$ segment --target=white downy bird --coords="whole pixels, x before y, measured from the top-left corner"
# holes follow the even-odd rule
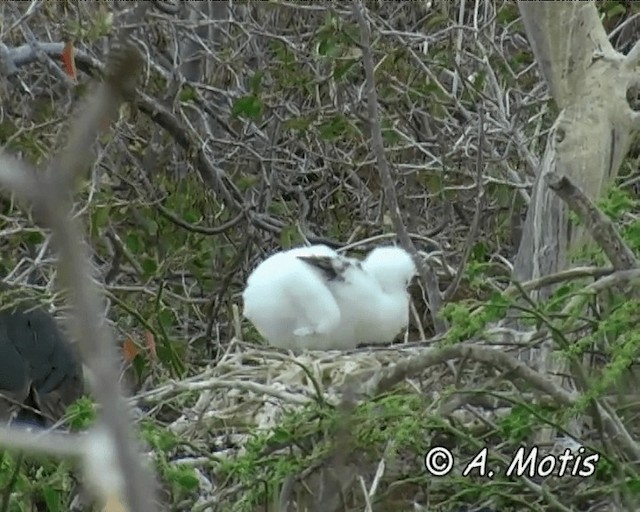
[[[398,247],[383,247],[375,249],[362,261],[341,255],[323,244],[307,247],[300,247],[274,254],[261,263],[250,275],[243,293],[244,315],[271,345],[292,350],[318,350],[351,349],[362,343],[389,343],[408,324],[409,298],[407,287],[416,270],[413,260],[406,251]]]

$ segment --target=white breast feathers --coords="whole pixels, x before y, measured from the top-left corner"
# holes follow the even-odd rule
[[[383,247],[373,250],[363,262],[344,256],[324,245],[297,248],[277,253],[264,260],[249,276],[243,295],[245,317],[250,320],[263,337],[274,346],[294,350],[314,350],[351,349],[362,343],[389,343],[408,323],[409,298],[407,287],[416,270],[410,255],[399,247]]]

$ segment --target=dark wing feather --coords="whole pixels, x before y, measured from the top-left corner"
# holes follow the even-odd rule
[[[312,255],[310,256],[297,256],[298,258],[311,266],[320,270],[328,281],[345,281],[345,272],[350,268],[356,267],[361,269],[361,265],[359,261],[351,258],[337,258],[329,256],[318,256]]]

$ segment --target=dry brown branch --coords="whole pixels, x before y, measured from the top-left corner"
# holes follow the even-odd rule
[[[484,117],[481,112],[479,117],[478,146],[476,158],[476,202],[474,214],[469,232],[465,241],[462,257],[453,280],[447,288],[442,299],[446,302],[450,301],[456,292],[459,286],[467,263],[469,258],[479,230],[485,195],[482,181],[482,177],[484,173],[482,156],[483,152],[484,126]]]

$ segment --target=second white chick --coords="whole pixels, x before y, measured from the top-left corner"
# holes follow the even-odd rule
[[[378,248],[371,252],[363,262],[343,256],[323,244],[307,247],[301,247],[274,254],[261,263],[250,275],[243,295],[245,316],[271,345],[292,350],[313,350],[352,349],[361,343],[390,343],[408,323],[409,297],[406,286],[415,273],[415,266],[409,254],[401,248],[393,247]]]
[[[357,343],[369,343],[382,344],[391,342],[402,330],[408,326],[409,316],[410,296],[408,290],[410,282],[417,272],[415,264],[410,254],[401,247],[388,246],[377,248],[370,252],[362,263],[363,271],[379,285],[380,290],[375,296],[372,292],[369,304],[363,302],[362,321],[358,324],[357,337]]]

